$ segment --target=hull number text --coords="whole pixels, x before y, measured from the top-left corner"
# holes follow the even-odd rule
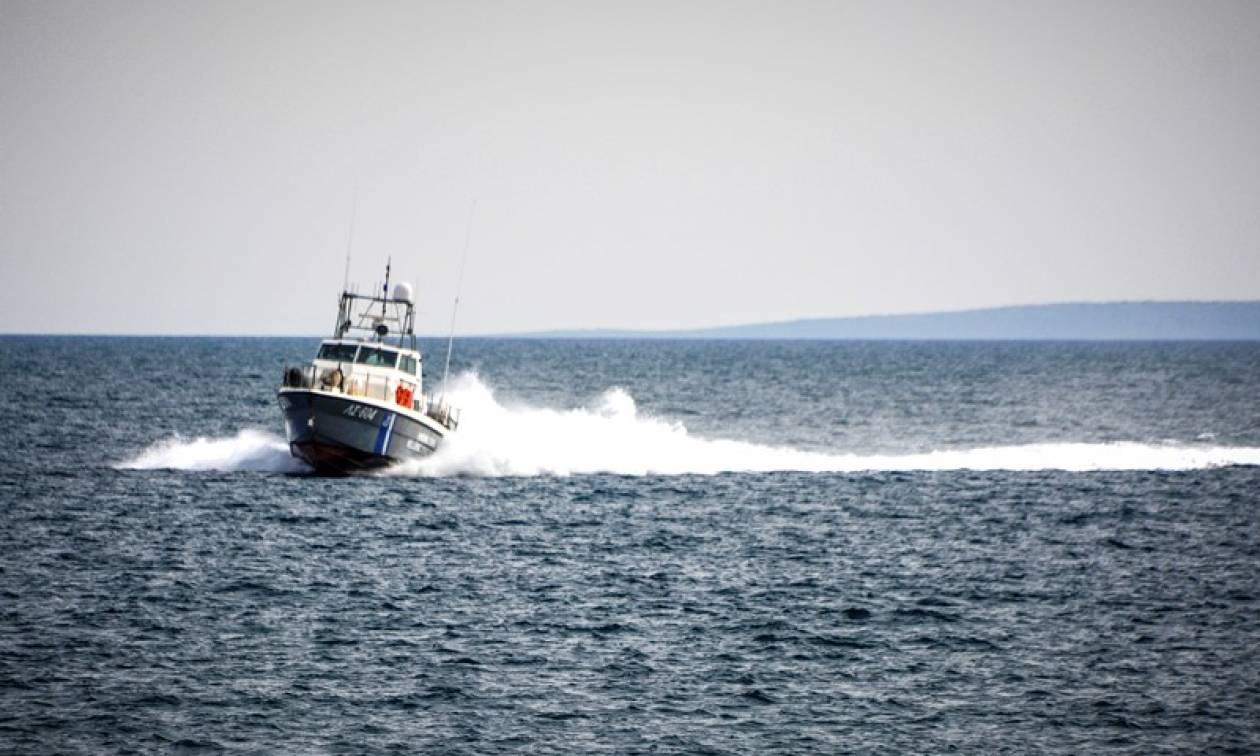
[[[350,404],[345,407],[342,414],[346,416],[359,419],[370,422],[375,421],[379,412],[378,408],[371,407],[359,404]]]

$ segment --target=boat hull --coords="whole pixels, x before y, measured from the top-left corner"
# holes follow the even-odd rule
[[[277,398],[285,417],[286,432],[291,453],[321,473],[346,474],[371,470],[408,460],[421,459],[435,452],[445,433],[438,425],[424,422],[411,413],[395,410],[376,402],[361,401],[354,397],[307,389],[282,389]]]

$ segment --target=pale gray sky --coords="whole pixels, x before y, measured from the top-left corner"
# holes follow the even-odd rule
[[[460,314],[461,333],[592,327],[659,328],[1069,300],[1260,298],[1260,2],[508,2],[387,3],[67,2],[0,2],[0,332],[324,333],[334,317],[355,187],[359,194],[352,277],[365,287],[379,278],[386,257],[421,293],[421,331],[445,332],[470,204],[479,200]]]

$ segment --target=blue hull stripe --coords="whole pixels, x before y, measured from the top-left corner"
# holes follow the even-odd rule
[[[374,453],[378,455],[383,455],[387,449],[396,417],[395,413],[388,413],[388,419],[380,426],[374,446]]]

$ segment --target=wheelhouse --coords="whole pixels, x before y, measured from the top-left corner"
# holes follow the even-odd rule
[[[365,368],[375,368],[394,369],[406,376],[419,377],[421,360],[419,352],[357,341],[326,340],[322,342],[314,362],[325,365],[348,366],[361,366]]]

